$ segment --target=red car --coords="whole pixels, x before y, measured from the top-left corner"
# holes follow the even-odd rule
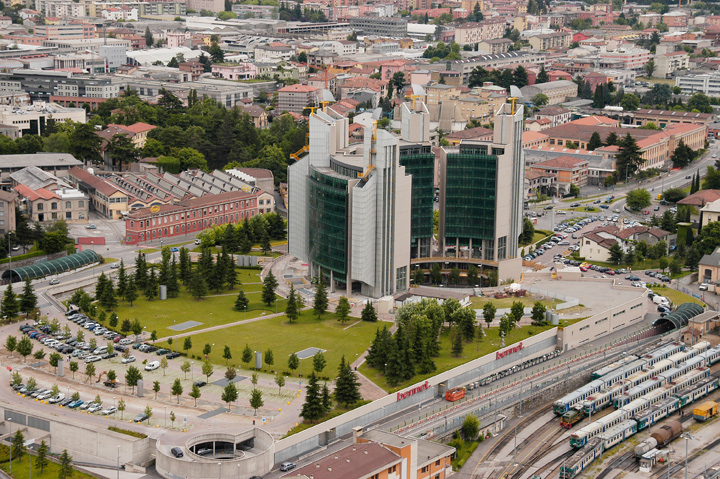
[[[612,270],[608,270],[604,272],[606,273],[604,274],[612,275],[616,275],[616,272]]]
[[[649,215],[650,213],[650,211],[648,210],[646,210],[644,211],[643,212],[644,215]]]
[[[588,268],[584,267],[581,266],[580,268],[581,272],[587,272],[588,270]]]

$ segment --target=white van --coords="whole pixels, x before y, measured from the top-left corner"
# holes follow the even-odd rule
[[[160,362],[158,361],[153,361],[146,364],[145,369],[146,371],[150,371],[158,369],[160,365]]]
[[[657,305],[669,305],[670,303],[668,299],[662,296],[656,295],[658,296],[653,297],[653,303]]]
[[[119,341],[120,346],[121,345],[128,345],[132,343],[133,341],[132,339],[128,338],[124,338]]]

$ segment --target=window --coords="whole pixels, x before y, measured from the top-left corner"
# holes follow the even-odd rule
[[[67,220],[71,220],[72,218],[72,212],[69,212],[69,211],[65,213],[65,219]]]
[[[428,466],[426,466],[421,469],[421,473],[426,473],[428,472],[430,467]]]
[[[42,203],[38,203],[37,206],[37,210],[39,211],[43,211],[44,209],[44,205]]]
[[[67,209],[71,209],[72,207],[72,205],[70,201],[66,201],[65,204],[65,208]]]

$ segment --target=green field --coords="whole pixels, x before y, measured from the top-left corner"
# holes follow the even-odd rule
[[[231,290],[221,290],[219,294],[211,291],[207,297],[199,300],[194,299],[182,286],[178,297],[162,301],[156,298],[149,302],[142,294],[130,307],[128,302],[122,300],[116,310],[120,323],[125,319],[133,320],[137,318],[146,329],[148,333],[155,330],[160,338],[180,333],[167,328],[188,321],[197,321],[204,324],[180,332],[186,332],[209,327],[212,319],[212,325],[220,325],[252,318],[276,312],[276,303],[269,307],[261,302],[260,270],[256,269],[238,268],[238,281],[251,284],[242,284]],[[247,312],[235,311],[233,307],[240,287],[244,290],[250,302]],[[282,312],[286,306],[286,300],[277,297],[277,311]]]
[[[337,321],[334,313],[326,313],[321,320],[317,320],[312,310],[304,310],[296,322],[290,323],[285,315],[215,331],[201,332],[192,336],[193,348],[189,351],[189,355],[201,356],[205,344],[215,344],[214,351],[222,351],[226,345],[230,347],[234,364],[241,365],[242,350],[247,343],[254,351],[265,351],[272,348],[274,359],[274,367],[264,366],[265,371],[277,370],[290,372],[286,362],[289,355],[310,347],[325,349],[326,366],[321,375],[333,378],[337,375],[337,368],[344,354],[348,362],[352,362],[369,347],[378,327],[382,327],[384,323],[361,322],[357,317],[343,324]],[[300,360],[300,367],[294,374],[309,375],[312,370],[312,358]],[[173,345],[171,349],[182,351],[179,339]],[[215,359],[219,363],[224,363],[223,359]],[[163,347],[169,346],[164,342]]]
[[[418,374],[412,379],[402,383],[395,388],[388,385],[382,372],[370,367],[366,362],[358,369],[376,384],[388,392],[393,392],[404,388],[408,386],[425,380],[433,376],[502,348],[498,334],[499,328],[482,328],[485,335],[479,343],[477,339],[470,343],[464,343],[463,354],[459,357],[451,356],[451,339],[448,329],[442,332],[440,346],[440,355],[433,359],[437,368],[434,372],[423,375]],[[513,329],[504,340],[506,346],[526,339],[530,336],[555,327],[548,325],[546,326],[524,326]]]
[[[671,288],[664,286],[654,287],[653,286],[652,291],[667,298],[672,302],[674,306],[678,306],[685,303],[695,303],[700,305],[705,306],[705,303],[691,296]]]
[[[40,479],[57,479],[60,465],[50,461],[42,473],[35,466],[36,456],[31,456],[32,468],[32,472],[29,471],[28,456],[26,453],[18,462],[17,458],[13,460],[13,473],[11,477],[15,479]],[[76,469],[73,469],[72,479],[93,479],[94,476],[81,472]],[[0,467],[5,473],[9,473],[9,462],[1,462]],[[7,452],[3,455],[7,457]]]

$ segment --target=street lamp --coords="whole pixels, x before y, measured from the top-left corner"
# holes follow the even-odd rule
[[[167,417],[167,406],[164,406],[164,427],[166,427]]]
[[[191,382],[193,379],[193,369],[194,361],[191,361]]]
[[[113,397],[114,403],[114,409],[115,409],[117,405],[116,402],[116,397]]]
[[[211,323],[211,328],[213,325],[213,314],[211,311],[210,315]]]
[[[685,432],[680,435],[681,438],[685,439],[685,479],[687,479],[687,453],[688,443],[691,439],[695,439],[689,432]],[[12,457],[12,453],[10,456]]]
[[[10,453],[9,469],[9,473],[12,477],[12,444],[11,442]],[[12,426],[11,417],[7,417],[6,420],[8,421],[10,432],[10,437],[12,440]]]
[[[120,475],[119,473],[120,471],[120,445],[118,445],[117,448],[117,466],[116,471],[117,469],[117,474],[116,478],[119,479]]]

